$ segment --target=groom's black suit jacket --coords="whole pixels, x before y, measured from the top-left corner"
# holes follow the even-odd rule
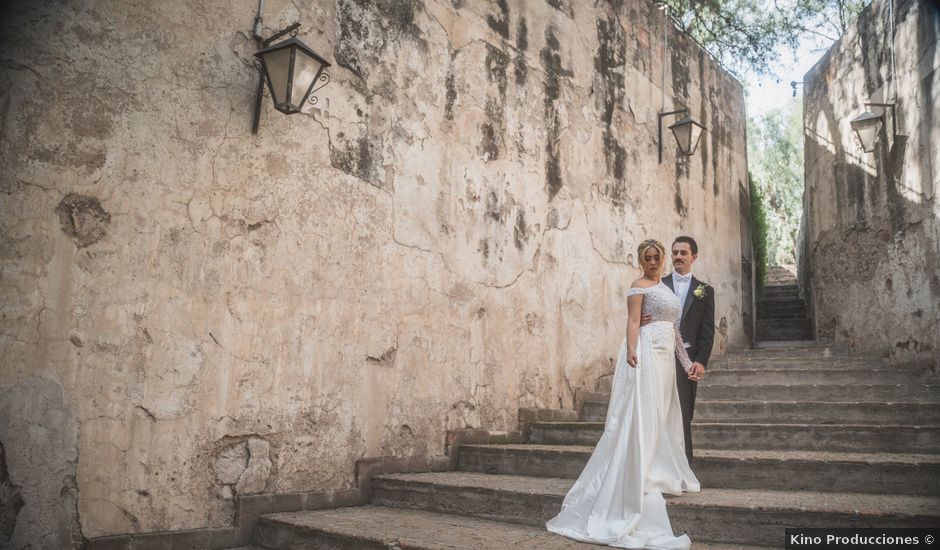
[[[680,332],[684,341],[689,343],[688,354],[692,361],[707,366],[714,340],[714,288],[697,280],[693,275],[683,309],[682,320],[680,324]],[[697,383],[687,379],[689,378],[676,359],[676,381],[682,416],[686,456],[691,463],[693,455],[691,427],[694,411]],[[662,278],[663,283],[675,292],[673,277],[672,274]],[[705,295],[699,299],[693,292],[702,284]]]
[[[715,304],[714,299],[714,288],[696,279],[693,274],[686,301],[683,306],[683,312],[680,330],[683,340],[692,346],[686,349],[693,362],[698,362],[706,367],[713,347],[715,326],[714,319]],[[672,272],[663,279],[664,284],[675,292]],[[700,285],[704,285],[705,297],[697,298],[693,293]]]

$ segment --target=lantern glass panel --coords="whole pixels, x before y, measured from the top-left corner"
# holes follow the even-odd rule
[[[883,123],[882,117],[867,113],[850,122],[855,133],[864,152],[874,152]]]
[[[276,106],[283,104],[286,100],[287,86],[290,67],[290,56],[292,48],[288,47],[268,52],[264,54],[264,63],[269,79],[273,100]]]
[[[682,154],[689,154],[689,147],[692,136],[692,123],[677,123],[670,128],[672,130],[677,141]]]
[[[320,61],[310,56],[302,49],[298,48],[296,52],[291,95],[291,102],[297,109],[301,108],[306,98],[308,92],[311,88],[323,65]]]
[[[704,128],[701,125],[693,123],[694,124],[690,124],[690,135],[689,148],[686,154],[690,155],[694,153],[696,149],[702,133]]]

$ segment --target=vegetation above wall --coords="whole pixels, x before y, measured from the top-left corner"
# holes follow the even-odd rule
[[[804,179],[804,163],[802,101],[795,99],[783,108],[774,109],[759,117],[748,119],[748,148],[749,168],[761,193],[765,198],[767,259],[770,265],[795,264],[795,249],[802,215]]]
[[[755,183],[754,178],[749,171],[748,176],[749,193],[751,198],[750,205],[751,234],[754,251],[755,275],[755,281],[758,297],[762,295],[768,266],[767,261],[767,221],[764,198],[760,189]]]
[[[748,70],[763,74],[770,72],[772,64],[779,56],[781,49],[788,48],[795,51],[802,37],[814,38],[831,43],[844,33],[866,4],[867,0],[781,0],[773,3],[762,0],[737,0],[733,2],[718,0],[660,0],[661,4],[667,5],[678,27],[699,43],[724,65],[739,76]]]

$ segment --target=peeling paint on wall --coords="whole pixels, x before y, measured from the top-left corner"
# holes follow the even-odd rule
[[[573,74],[562,67],[559,52],[560,45],[553,29],[549,27],[545,32],[546,45],[540,52],[542,67],[545,72],[544,95],[544,113],[547,125],[546,130],[545,149],[546,157],[545,166],[546,178],[545,187],[550,200],[556,196],[563,186],[563,180],[561,172],[561,155],[559,145],[560,122],[557,104],[561,96],[561,78]]]

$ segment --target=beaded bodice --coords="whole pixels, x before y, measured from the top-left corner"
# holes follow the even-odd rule
[[[692,362],[688,355],[682,340],[678,323],[681,307],[678,297],[661,280],[659,284],[646,288],[633,287],[628,289],[627,296],[643,295],[643,302],[641,310],[641,314],[651,316],[651,322],[668,322],[673,324],[674,330],[675,354],[686,373],[691,370]]]
[[[646,288],[640,288],[636,287],[628,289],[627,296],[642,294],[644,297],[642,308],[642,314],[652,316],[652,322],[663,321],[672,323],[678,320],[680,312],[680,305],[678,297],[664,283],[660,282],[659,284]]]

